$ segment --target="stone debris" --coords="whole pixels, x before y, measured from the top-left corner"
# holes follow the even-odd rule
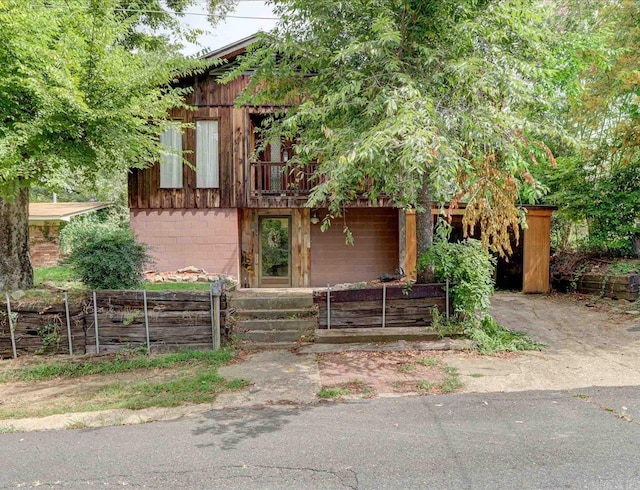
[[[238,287],[238,282],[233,277],[222,274],[209,274],[203,269],[193,266],[189,266],[175,271],[162,272],[152,271],[146,271],[144,274],[145,280],[154,283],[164,283],[162,282],[173,283],[184,282],[193,283],[198,282],[203,283],[207,282],[211,283],[220,281],[224,281],[226,291],[233,291]]]

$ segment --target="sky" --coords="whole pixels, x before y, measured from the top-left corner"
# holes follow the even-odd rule
[[[261,0],[239,0],[238,5],[234,12],[230,13],[228,19],[214,27],[210,25],[207,19],[203,0],[197,0],[204,5],[189,7],[189,14],[185,15],[183,22],[193,28],[197,28],[207,31],[199,40],[199,46],[191,44],[184,47],[183,53],[189,55],[199,52],[204,49],[208,51],[222,47],[253,34],[260,30],[268,30],[274,27],[276,23],[271,7]],[[256,17],[254,18],[238,18],[240,17]]]

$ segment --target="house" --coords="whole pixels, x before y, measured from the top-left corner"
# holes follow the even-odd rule
[[[374,202],[360,199],[347,209],[344,218],[353,234],[354,245],[346,245],[341,220],[322,233],[320,225],[328,210],[305,208],[306,197],[312,186],[313,167],[289,172],[286,164],[293,151],[291,142],[272,141],[255,161],[250,160],[256,146],[256,128],[274,107],[234,107],[235,99],[248,84],[249,73],[224,86],[215,82],[220,72],[215,70],[184,81],[194,87],[186,102],[195,110],[175,109],[171,114],[172,118],[194,124],[183,135],[169,129],[161,138],[165,145],[177,152],[185,151],[185,158],[192,166],[184,165],[177,156],[165,155],[157,165],[144,169],[133,169],[129,176],[129,203],[132,227],[138,239],[151,246],[159,271],[175,270],[190,265],[238,278],[242,287],[316,287],[340,283],[367,281],[400,268],[410,272],[416,267],[415,216],[391,207],[384,199]],[[211,53],[211,58],[223,58],[230,64],[257,38],[251,37]],[[542,260],[536,266],[548,271],[548,241],[535,247]],[[548,278],[533,289],[547,291]]]
[[[109,207],[111,203],[97,202],[57,202],[47,203],[29,203],[29,243],[31,262],[34,267],[53,266],[58,265],[62,256],[59,244],[59,235],[61,228],[75,217],[88,214]]]

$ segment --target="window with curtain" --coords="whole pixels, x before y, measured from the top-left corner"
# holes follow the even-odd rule
[[[196,184],[197,188],[219,188],[219,143],[218,120],[203,120],[196,122]]]
[[[177,128],[168,128],[165,132],[160,135],[160,140],[161,144],[167,152],[160,155],[160,188],[179,188],[183,187],[183,180],[182,143],[182,134]]]

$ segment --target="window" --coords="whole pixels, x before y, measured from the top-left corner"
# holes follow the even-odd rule
[[[197,188],[219,188],[219,145],[218,120],[202,120],[196,122],[196,184]]]
[[[160,135],[160,141],[162,146],[166,149],[167,153],[160,154],[160,188],[179,188],[183,187],[182,138],[181,132],[176,128],[168,128],[165,132]]]

